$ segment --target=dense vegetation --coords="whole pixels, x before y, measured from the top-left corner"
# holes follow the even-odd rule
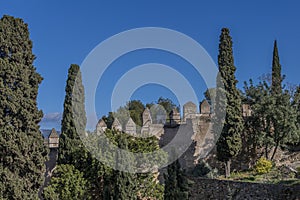
[[[30,39],[27,25],[20,19],[8,16],[3,16],[0,21],[0,199],[38,199],[38,191],[44,180],[45,167],[44,163],[46,159],[47,152],[43,144],[43,140],[38,124],[43,116],[42,111],[38,110],[37,105],[37,101],[38,88],[43,78],[37,73],[33,63],[35,57],[32,52],[32,42]]]
[[[143,125],[143,111],[148,107],[151,111],[152,119],[156,124],[156,114],[165,114],[167,119],[169,113],[174,109],[179,110],[179,106],[174,104],[170,99],[160,97],[157,102],[145,104],[138,100],[130,101],[116,112],[111,112],[102,117],[108,128],[102,135],[86,132],[86,118],[83,86],[80,68],[77,64],[72,64],[69,69],[65,90],[65,97],[57,164],[54,170],[49,184],[42,190],[42,197],[47,200],[90,199],[118,200],[123,199],[189,199],[189,181],[186,175],[214,178],[218,177],[218,170],[213,168],[202,159],[192,172],[184,172],[178,159],[167,167],[160,181],[158,168],[143,157],[134,157],[129,154],[125,154],[110,147],[109,142],[119,148],[134,153],[149,153],[160,149],[158,138],[151,136],[143,138],[126,134],[112,128],[113,121],[117,117],[124,128],[130,116],[139,127],[138,133]],[[218,64],[220,73],[217,79],[217,88],[210,88],[205,92],[205,96],[213,106],[216,114],[212,120],[215,124],[224,123],[224,128],[213,125],[213,132],[221,133],[216,145],[216,158],[224,164],[225,178],[241,179],[254,180],[267,174],[276,174],[280,170],[275,167],[276,155],[279,149],[287,150],[294,149],[300,144],[300,86],[293,89],[286,89],[282,83],[284,79],[282,75],[277,42],[274,43],[271,81],[261,80],[258,84],[254,84],[252,80],[245,84],[243,92],[236,88],[237,81],[235,74],[236,68],[234,64],[232,45],[232,39],[227,28],[223,28],[220,37]],[[0,21],[0,199],[38,199],[38,192],[43,184],[47,151],[43,144],[43,139],[39,130],[39,123],[42,117],[42,112],[37,109],[37,100],[38,88],[43,78],[37,73],[33,63],[35,57],[32,53],[32,44],[27,26],[22,20],[5,15]],[[241,169],[234,165],[234,173],[231,173],[232,163],[241,162],[241,156],[245,163],[251,163],[246,171],[235,172]],[[153,158],[157,162],[164,162],[168,155],[164,151]],[[250,106],[252,115],[244,117],[242,107],[245,104]],[[144,169],[146,173],[131,173],[138,169]],[[100,160],[114,163],[113,168]],[[225,119],[220,118],[225,113]]]

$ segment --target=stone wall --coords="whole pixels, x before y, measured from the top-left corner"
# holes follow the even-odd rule
[[[280,184],[264,184],[256,183],[240,182],[220,180],[196,178],[190,177],[189,179],[193,181],[192,185],[190,189],[190,200],[209,199],[234,199],[238,200],[242,199],[257,200],[296,200],[300,199],[300,185],[289,186]]]

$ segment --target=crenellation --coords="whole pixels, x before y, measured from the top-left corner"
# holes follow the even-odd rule
[[[141,135],[149,135],[157,137],[160,141],[160,146],[162,147],[168,144],[176,135],[179,130],[186,134],[175,143],[179,148],[183,148],[180,143],[183,141],[187,142],[191,144],[189,147],[185,147],[186,149],[185,153],[178,159],[184,169],[192,169],[197,163],[198,159],[206,157],[207,155],[213,147],[214,143],[214,135],[212,131],[212,124],[211,120],[212,116],[210,103],[206,100],[203,100],[199,106],[199,112],[197,112],[197,106],[192,102],[187,102],[183,107],[183,116],[182,120],[179,112],[174,108],[169,114],[169,120],[164,120],[161,121],[157,120],[157,110],[155,110],[155,118],[153,122],[151,112],[147,107],[144,111],[142,117],[143,121],[143,125],[141,128]],[[135,135],[137,134],[137,126],[134,121],[130,117],[124,131],[121,124],[116,117],[111,127],[122,132],[123,131],[128,134]],[[97,133],[105,131],[106,125],[104,121],[101,119],[97,125]],[[243,104],[243,116],[251,116],[251,111],[249,104]],[[166,115],[164,113],[164,119]]]
[[[99,135],[105,133],[105,132],[107,128],[107,126],[104,120],[102,119],[100,119],[97,124],[96,127],[96,134]]]
[[[183,105],[183,122],[186,122],[186,119],[191,119],[196,117],[197,110],[197,106],[192,102],[187,102],[187,103]]]
[[[112,127],[113,128],[118,131],[121,132],[122,132],[122,129],[123,131],[122,125],[116,117],[115,117],[113,122]]]
[[[137,130],[135,122],[133,121],[131,117],[130,117],[126,125],[125,132],[132,135],[136,135],[137,131],[135,130]]]
[[[148,125],[152,124],[152,120],[151,115],[149,108],[146,108],[143,113],[143,126],[150,126]]]

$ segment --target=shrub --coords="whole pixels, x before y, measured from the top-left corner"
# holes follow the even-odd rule
[[[72,165],[57,165],[50,182],[50,185],[45,188],[44,187],[43,196],[45,200],[67,200],[71,199],[76,200],[84,199],[86,196],[87,182],[83,177],[83,173],[78,170]]]
[[[254,171],[255,169],[256,173],[261,174],[265,174],[271,171],[273,163],[272,165],[272,162],[263,157],[261,157],[257,162],[254,168]]]
[[[194,176],[199,177],[214,178],[218,176],[218,171],[217,169],[213,169],[208,163],[202,160],[195,166],[195,167],[192,173],[193,175]]]

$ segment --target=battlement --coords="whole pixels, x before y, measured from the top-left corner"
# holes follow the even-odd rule
[[[185,139],[190,140],[191,145],[186,150],[179,160],[179,161],[184,169],[193,168],[197,164],[198,158],[205,158],[214,145],[214,136],[212,132],[212,126],[211,119],[213,115],[212,110],[213,110],[210,104],[207,100],[203,100],[199,106],[199,113],[197,110],[197,106],[192,102],[188,102],[183,105],[183,116],[181,116],[177,109],[173,109],[168,115],[168,117],[161,112],[153,111],[157,113],[153,114],[147,107],[142,114],[142,127],[138,127],[130,116],[124,128],[117,118],[115,118],[113,123],[112,128],[125,133],[133,135],[141,134],[154,136],[158,138],[160,142],[160,146],[162,147],[168,144],[176,135],[179,130],[187,134]],[[103,120],[99,120],[96,129],[97,134],[103,134],[108,127]],[[244,103],[242,106],[243,117],[249,117],[252,113],[250,105]]]

